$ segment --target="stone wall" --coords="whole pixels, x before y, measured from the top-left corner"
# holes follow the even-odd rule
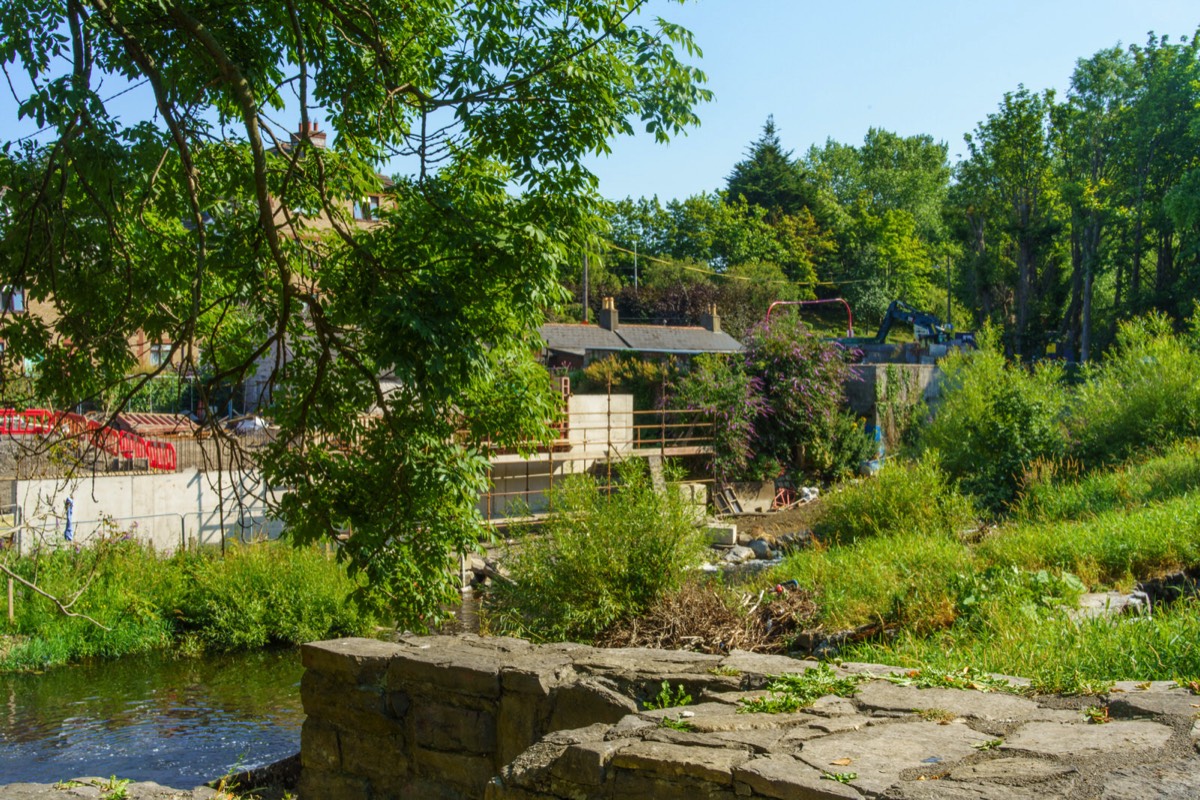
[[[664,679],[695,694],[761,686],[767,674],[804,668],[805,663],[782,657],[741,654],[724,658],[693,653],[638,650],[603,650],[571,644],[536,646],[516,639],[465,637],[412,637],[395,644],[365,639],[346,639],[305,645],[302,656],[306,671],[300,688],[307,718],[302,733],[303,771],[301,797],[335,800],[365,800],[369,798],[481,798],[490,780],[548,733],[578,729],[598,723],[616,723],[638,710],[638,700],[656,696]]]
[[[652,650],[602,650],[576,645],[534,646],[518,640],[465,637],[409,637],[396,644],[354,638],[305,646],[302,800],[380,800],[388,798],[515,800],[734,800],[738,798],[977,798],[1105,797],[1109,800],[1200,796],[1198,697],[1170,682],[1118,683],[1104,696],[1067,698],[949,688],[916,688],[913,674],[875,665],[841,664],[837,676],[860,675],[853,697],[824,696],[808,709],[780,714],[742,713],[741,701],[763,687],[769,674],[804,671],[816,664],[782,657],[735,653],[725,657]],[[646,711],[643,702],[657,695],[663,681],[684,686],[695,702],[686,707]],[[1106,724],[1093,723],[1102,707]]]

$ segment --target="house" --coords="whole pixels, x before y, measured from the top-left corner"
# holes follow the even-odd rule
[[[704,315],[699,326],[627,325],[621,323],[613,298],[604,298],[598,325],[549,323],[542,325],[538,330],[544,343],[543,362],[550,368],[576,369],[618,353],[633,353],[645,358],[677,357],[686,359],[701,353],[736,353],[744,349],[737,340],[722,330],[715,305]]]

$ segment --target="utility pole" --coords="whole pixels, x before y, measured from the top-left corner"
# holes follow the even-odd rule
[[[952,328],[951,280],[951,266],[952,264],[950,254],[947,255],[946,270],[947,309],[946,312],[946,323],[947,327]]]
[[[634,237],[633,241],[634,257],[633,268],[634,266],[634,280],[635,294],[638,292],[638,254],[637,250],[638,246],[638,238]]]
[[[582,313],[583,317],[583,323],[588,323],[589,319],[589,255],[585,252],[583,259],[583,277],[582,300],[583,309]]]

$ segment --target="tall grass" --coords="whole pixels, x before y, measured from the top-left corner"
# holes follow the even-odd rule
[[[1173,444],[1161,455],[1142,457],[1115,469],[1092,471],[1085,471],[1082,463],[1076,460],[1048,460],[1036,463],[1026,472],[1021,492],[1011,511],[1012,518],[1022,522],[1042,522],[1086,519],[1107,511],[1133,509],[1200,490],[1200,440],[1191,439]]]
[[[815,592],[822,626],[831,632],[874,622],[896,623],[917,630],[931,630],[951,623],[955,616],[955,599],[952,584],[955,576],[971,569],[971,552],[955,538],[942,534],[898,533],[861,539],[851,544],[802,551],[792,555],[774,572],[773,579],[779,581],[795,579],[801,588]]]
[[[1075,573],[1090,586],[1129,588],[1137,580],[1200,564],[1200,503],[1195,495],[1185,495],[1132,511],[1113,510],[1100,513],[1089,519],[1048,522],[1023,523],[1002,528],[979,544],[977,550],[979,557],[989,563],[1016,566],[1023,569],[1057,568]]]
[[[55,596],[67,598],[87,586],[70,610],[93,617],[109,631],[80,618],[65,617],[46,599],[25,590],[18,590],[14,623],[0,627],[0,670],[40,669],[88,658],[108,658],[163,650],[226,651],[295,644],[330,636],[367,633],[375,626],[377,611],[368,600],[350,602],[361,587],[315,548],[297,549],[274,542],[232,548],[224,558],[210,551],[180,553],[165,559],[135,542],[123,540],[77,550],[65,548],[15,560],[9,566]]]
[[[970,501],[955,489],[934,458],[926,457],[911,463],[887,463],[875,478],[850,484],[828,495],[824,501],[825,511],[815,530],[826,541],[848,543],[864,537],[897,533],[956,534],[973,525],[975,510]]]
[[[1031,610],[1028,606],[1015,603],[991,610],[981,627],[957,625],[930,636],[904,630],[893,641],[859,644],[842,652],[844,658],[918,668],[958,671],[966,667],[1029,678],[1039,691],[1072,693],[1104,688],[1105,683],[1117,680],[1167,680],[1200,677],[1200,602],[1190,599],[1156,611],[1153,615],[1103,619],[1074,620],[1061,610]]]

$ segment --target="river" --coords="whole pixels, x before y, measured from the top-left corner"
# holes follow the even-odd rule
[[[200,659],[131,658],[58,668],[41,674],[0,674],[0,784],[19,782],[47,783],[82,776],[117,777],[189,789],[236,769],[263,765],[298,752],[303,714],[300,704],[299,683],[302,671],[297,650],[207,657]]]

